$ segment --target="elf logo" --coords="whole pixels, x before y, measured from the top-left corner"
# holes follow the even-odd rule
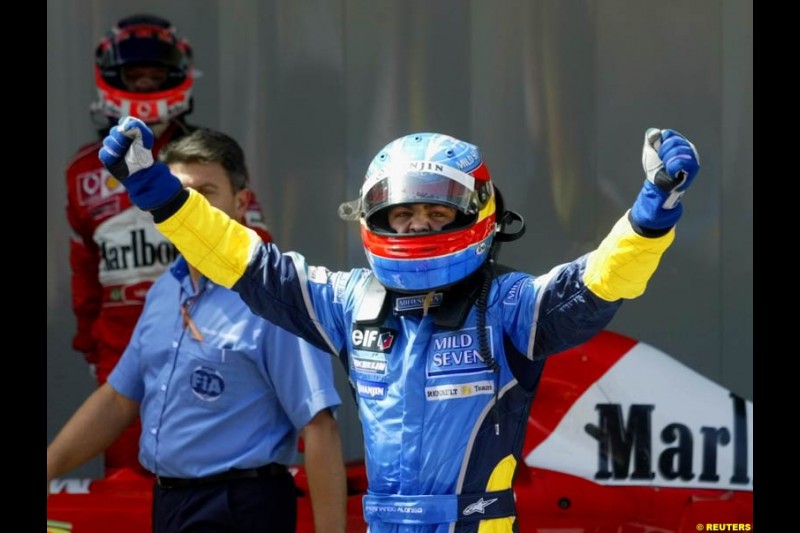
[[[366,328],[353,328],[351,335],[351,341],[354,349],[361,349],[366,351],[381,352],[389,352],[393,346],[396,335],[396,331],[385,328],[364,327]]]

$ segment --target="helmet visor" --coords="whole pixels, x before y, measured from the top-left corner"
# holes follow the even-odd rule
[[[365,184],[365,188],[362,198],[362,206],[365,218],[369,218],[373,214],[386,207],[402,204],[417,203],[439,204],[453,207],[465,214],[473,214],[477,212],[478,208],[474,192],[474,180],[471,176],[459,172],[465,179],[456,180],[449,176],[438,172],[418,171],[412,171],[397,175],[384,175],[376,180],[368,180]]]
[[[174,42],[167,42],[154,38],[139,38],[132,37],[117,42],[117,63],[121,65],[142,64],[152,64],[175,68],[179,68],[183,66],[186,60],[183,53]]]

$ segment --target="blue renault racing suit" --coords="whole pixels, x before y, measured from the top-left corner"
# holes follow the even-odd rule
[[[202,196],[190,190],[181,192],[166,212],[154,213],[159,228],[200,271],[218,283],[236,290],[254,312],[340,357],[347,369],[357,400],[363,429],[369,490],[364,499],[364,516],[372,532],[516,531],[512,484],[523,443],[529,409],[547,356],[586,341],[608,323],[624,298],[638,297],[674,236],[674,228],[655,238],[636,234],[628,216],[622,217],[597,249],[538,278],[521,272],[496,270],[487,287],[474,275],[455,287],[426,294],[396,294],[383,288],[369,269],[335,272],[307,265],[303,257],[294,253],[281,254],[275,245],[262,243],[254,233],[210,207]],[[485,336],[498,371],[482,357],[478,327],[481,311],[475,305],[480,292],[485,290]]]

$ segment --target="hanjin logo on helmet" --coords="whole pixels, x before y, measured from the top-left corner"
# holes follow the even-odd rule
[[[354,348],[368,351],[383,352],[389,352],[393,346],[396,335],[396,331],[384,328],[376,328],[368,327],[366,328],[353,328],[351,335],[351,341]]]
[[[444,165],[436,163],[425,161],[412,161],[408,163],[410,169],[422,172],[429,171],[440,173],[444,172]]]

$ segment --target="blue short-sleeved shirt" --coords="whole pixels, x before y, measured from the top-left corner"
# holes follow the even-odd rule
[[[185,260],[180,258],[150,288],[143,311],[127,348],[108,380],[116,391],[140,403],[142,426],[139,459],[144,467],[161,476],[189,478],[206,476],[233,468],[252,468],[272,462],[291,463],[295,456],[298,431],[322,409],[337,406],[341,403],[333,382],[331,357],[278,327],[252,314],[237,294],[201,277],[195,292]],[[199,335],[192,332],[190,321]]]

